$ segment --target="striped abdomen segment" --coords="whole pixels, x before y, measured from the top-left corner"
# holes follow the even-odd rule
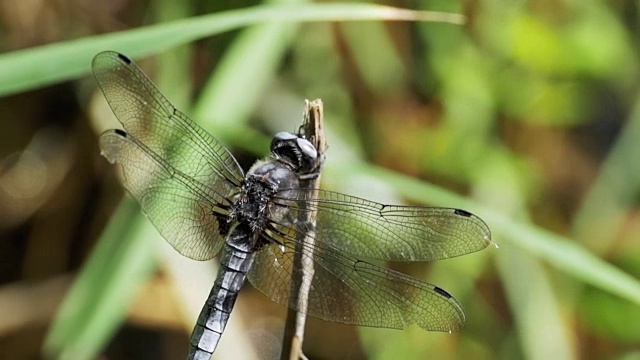
[[[202,309],[190,339],[190,350],[188,360],[209,360],[221,337],[234,305],[240,289],[245,281],[247,272],[251,265],[253,255],[233,245],[231,240],[240,240],[236,234],[232,233],[222,251],[221,260],[221,266],[212,289],[206,302]]]

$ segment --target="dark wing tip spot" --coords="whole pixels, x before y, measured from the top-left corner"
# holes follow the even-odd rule
[[[473,215],[469,212],[461,209],[455,209],[454,212],[457,216],[458,215],[466,217],[470,217]]]
[[[447,298],[447,299],[452,298],[452,295],[451,295],[446,291],[443,289],[436,286],[434,286],[434,291],[439,294]]]
[[[117,54],[119,55],[117,55],[119,59],[128,65],[130,65],[132,61],[126,56],[120,53]]]
[[[120,129],[114,129],[114,132],[118,135],[123,137],[127,137],[128,135],[124,130]]]

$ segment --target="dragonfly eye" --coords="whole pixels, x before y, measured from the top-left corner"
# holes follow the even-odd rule
[[[279,160],[292,166],[295,171],[302,173],[308,173],[315,169],[318,158],[318,154],[316,149],[309,141],[294,134],[283,132],[275,134],[271,144],[271,150],[273,155]]]
[[[297,140],[297,144],[298,148],[302,151],[303,155],[311,160],[315,160],[318,156],[316,148],[307,140],[303,138],[298,138]]]
[[[272,141],[272,150],[275,143],[280,141],[293,140],[298,138],[298,136],[294,134],[287,132],[280,132],[273,136],[274,137]]]

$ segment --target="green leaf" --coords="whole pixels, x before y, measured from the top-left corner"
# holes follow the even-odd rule
[[[66,297],[50,329],[44,347],[45,354],[50,358],[73,359],[84,359],[93,358],[126,316],[128,308],[139,288],[148,278],[155,267],[156,259],[151,251],[158,240],[157,233],[148,222],[138,222],[139,208],[132,199],[126,198],[117,211],[76,281]]]
[[[0,56],[0,97],[23,91],[83,76],[89,72],[89,65],[94,55],[103,50],[115,50],[126,54],[132,58],[142,57],[166,50],[172,47],[248,25],[269,22],[335,21],[378,20],[417,21],[440,21],[456,23],[463,21],[460,15],[432,12],[423,12],[376,5],[344,3],[346,4],[335,4],[267,5],[206,15],[119,32],[86,37],[75,40],[36,47],[4,54]]]

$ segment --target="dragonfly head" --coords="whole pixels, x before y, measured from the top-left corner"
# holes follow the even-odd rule
[[[271,153],[277,160],[286,164],[292,168],[296,173],[303,174],[307,174],[317,170],[319,158],[316,148],[307,140],[294,134],[286,132],[279,132],[274,137],[271,143]]]

